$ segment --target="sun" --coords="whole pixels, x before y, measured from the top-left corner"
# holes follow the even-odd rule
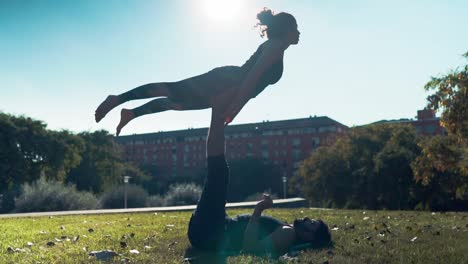
[[[200,6],[203,11],[210,20],[221,21],[225,21],[234,20],[239,18],[243,7],[244,7],[245,0],[200,0]]]

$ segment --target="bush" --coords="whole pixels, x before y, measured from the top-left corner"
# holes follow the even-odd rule
[[[124,208],[125,186],[123,185],[119,185],[109,189],[103,193],[100,199],[99,204],[99,208],[107,209]],[[127,208],[138,208],[145,207],[148,196],[148,194],[142,187],[132,184],[128,184],[127,189]]]
[[[165,201],[164,197],[163,197],[159,195],[152,195],[154,196],[150,196],[147,198],[146,205],[148,207],[160,207],[165,206]]]
[[[14,210],[15,206],[15,198],[19,196],[21,192],[21,187],[20,185],[16,185],[0,195],[0,213],[8,213]]]
[[[263,192],[261,193],[254,193],[248,196],[244,199],[245,202],[254,201],[260,201],[262,199],[263,193],[270,193],[268,192]],[[270,194],[270,196],[274,201],[274,199],[278,199],[278,197],[277,195],[273,193],[274,194]]]
[[[41,178],[32,184],[26,183],[21,186],[21,193],[18,198],[15,199],[15,207],[14,212],[33,212],[56,211],[91,209],[96,208],[97,200],[95,196],[88,192],[83,192],[77,191],[75,185],[64,185],[63,183],[56,181],[47,181],[43,178]]]
[[[200,186],[193,183],[186,183],[180,184],[171,185],[165,197],[166,202],[166,206],[188,205],[197,204],[202,192],[202,188]]]

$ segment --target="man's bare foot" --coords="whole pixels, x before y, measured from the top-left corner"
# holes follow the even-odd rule
[[[98,107],[95,112],[95,118],[96,122],[100,122],[106,115],[112,109],[120,104],[120,100],[119,100],[118,96],[113,95],[109,95]]]
[[[117,127],[116,132],[116,134],[118,137],[123,127],[135,117],[133,112],[131,110],[127,109],[122,109],[121,112],[121,117],[120,122]]]

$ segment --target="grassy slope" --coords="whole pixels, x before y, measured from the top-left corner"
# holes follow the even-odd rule
[[[122,255],[114,258],[112,262],[119,263],[125,258],[131,263],[182,263],[189,244],[186,234],[188,221],[190,216],[189,212],[159,213],[51,217],[0,219],[0,263],[84,263],[97,262],[94,257],[89,257],[88,252],[94,250],[113,249]],[[302,263],[364,263],[468,263],[468,213],[445,213],[381,211],[322,210],[309,209],[276,209],[268,212],[268,214],[290,222],[297,217],[307,216],[324,219],[333,229],[334,248],[321,250],[310,250],[299,255],[298,260]],[[228,257],[227,263],[269,263],[268,260],[249,256]],[[25,249],[25,252],[8,252],[7,247]],[[68,241],[60,237],[67,236],[71,239],[80,234],[78,242]],[[250,212],[246,210],[230,210],[229,215]],[[130,254],[129,249],[136,249],[140,251],[139,255]],[[121,248],[119,241],[126,241],[128,248]],[[47,241],[54,241],[56,246],[47,246]],[[33,242],[34,246],[28,247],[26,242]],[[63,242],[55,242],[56,237]],[[88,232],[91,227],[95,232]],[[280,259],[281,263],[289,261]],[[41,235],[42,230],[47,233]],[[418,237],[412,242],[413,237]]]

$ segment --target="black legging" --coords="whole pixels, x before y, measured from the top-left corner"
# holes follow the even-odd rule
[[[222,249],[226,241],[224,236],[225,232],[225,223],[227,215],[225,208],[229,176],[229,171],[224,154],[217,156],[212,156],[207,158],[208,168],[208,173],[205,179],[203,191],[196,208],[191,217],[188,230],[188,236],[192,245],[197,248],[209,250],[213,250]]]

